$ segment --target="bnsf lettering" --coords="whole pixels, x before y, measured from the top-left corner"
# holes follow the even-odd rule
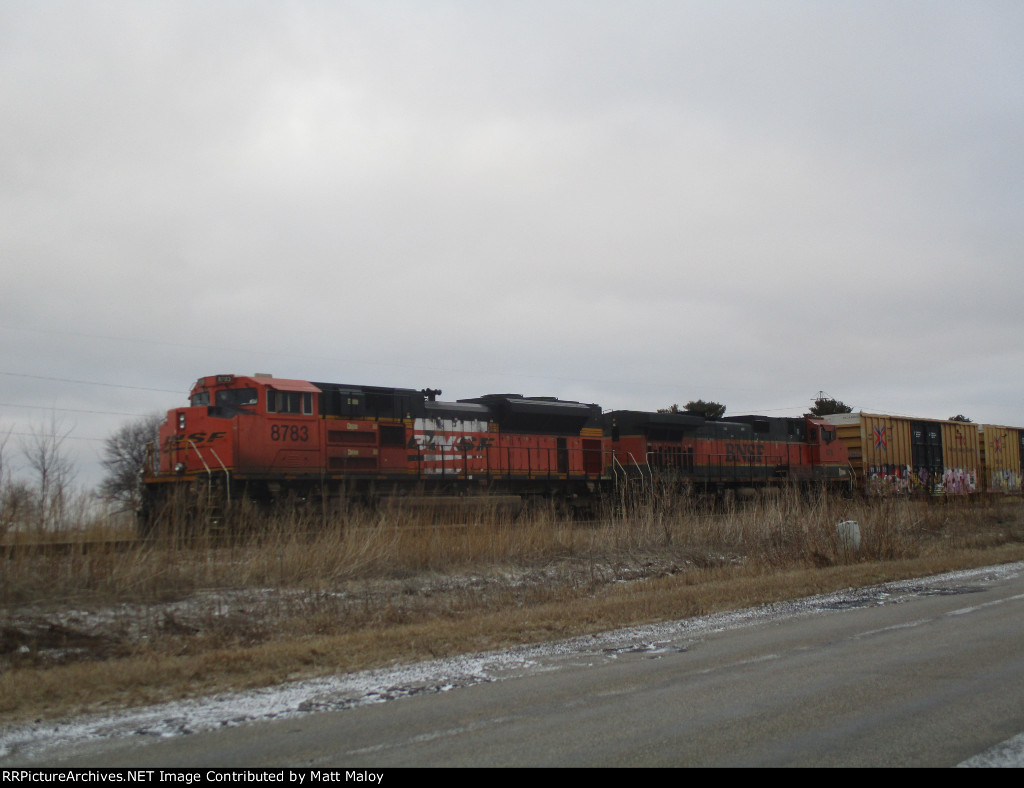
[[[188,435],[173,435],[168,437],[165,443],[166,447],[172,447],[183,442],[190,442],[196,444],[204,443],[208,444],[217,441],[227,434],[224,432],[213,432],[208,434],[205,432],[196,432]]]
[[[762,444],[748,443],[726,443],[726,458],[728,462],[751,464],[763,462],[765,454],[765,446]]]

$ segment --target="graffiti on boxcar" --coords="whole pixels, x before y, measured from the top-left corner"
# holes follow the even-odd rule
[[[910,467],[890,464],[870,466],[868,470],[868,481],[867,490],[869,495],[889,495],[909,492],[913,483],[915,475]]]
[[[1021,489],[1022,479],[1021,474],[1009,469],[994,469],[990,475],[990,491],[995,492],[1019,492]]]
[[[960,468],[946,469],[942,478],[942,492],[949,494],[967,494],[977,492],[977,485],[976,472],[973,470],[968,470]]]
[[[867,492],[872,495],[885,495],[915,493],[938,494],[969,494],[977,491],[977,478],[976,471],[959,468],[945,469],[941,474],[927,467],[912,468],[906,465],[877,465],[869,467],[867,477]]]

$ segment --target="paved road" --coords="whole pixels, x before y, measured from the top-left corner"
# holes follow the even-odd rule
[[[520,675],[442,692],[159,740],[139,746],[139,736],[98,742],[59,762],[52,751],[45,759],[49,765],[226,766],[590,766],[954,766],[1024,732],[1024,572],[1018,571],[965,576],[921,582],[898,594],[889,589],[840,596],[802,612],[771,615],[715,631],[683,630],[658,643],[622,641],[621,647],[575,650],[534,664]]]

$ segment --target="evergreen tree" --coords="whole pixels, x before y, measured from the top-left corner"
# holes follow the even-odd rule
[[[827,396],[824,392],[819,392],[818,396],[815,400],[814,406],[810,409],[810,413],[815,416],[822,416],[835,414],[848,413],[853,412],[853,407],[848,405],[843,402]]]
[[[687,402],[685,406],[685,412],[700,415],[709,420],[715,420],[721,418],[724,414],[726,410],[726,406],[713,401],[696,400]]]

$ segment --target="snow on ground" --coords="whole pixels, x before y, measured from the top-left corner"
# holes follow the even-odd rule
[[[425,572],[394,577],[379,577],[348,581],[330,590],[312,591],[300,588],[216,588],[191,590],[175,600],[67,605],[59,603],[21,604],[0,610],[0,669],[23,658],[37,664],[58,664],[85,659],[106,659],[132,652],[133,646],[170,635],[199,635],[262,638],[266,631],[281,631],[295,616],[313,613],[341,622],[369,624],[375,612],[390,609],[415,621],[431,612],[442,598],[457,609],[471,596],[473,608],[482,606],[489,597],[495,605],[535,588],[582,587],[669,575],[692,568],[690,560],[642,553],[607,562],[577,557],[530,567],[493,567],[464,574]],[[736,559],[726,556],[707,556],[701,560],[726,564]]]
[[[11,727],[0,732],[0,761],[17,756],[19,760],[41,758],[59,749],[64,756],[91,742],[139,736],[173,737],[223,727],[391,701],[424,693],[434,693],[555,669],[568,663],[589,664],[616,659],[621,653],[645,653],[655,656],[665,652],[687,650],[689,643],[711,633],[827,611],[896,603],[917,595],[967,593],[978,590],[978,584],[1019,574],[1024,568],[1023,562],[842,591],[749,609],[623,629],[547,643],[285,684],[250,692],[226,694],[162,704],[119,712]],[[960,764],[964,766],[1024,765],[1024,735]]]
[[[956,765],[961,768],[1017,768],[1024,767],[1024,732]]]

